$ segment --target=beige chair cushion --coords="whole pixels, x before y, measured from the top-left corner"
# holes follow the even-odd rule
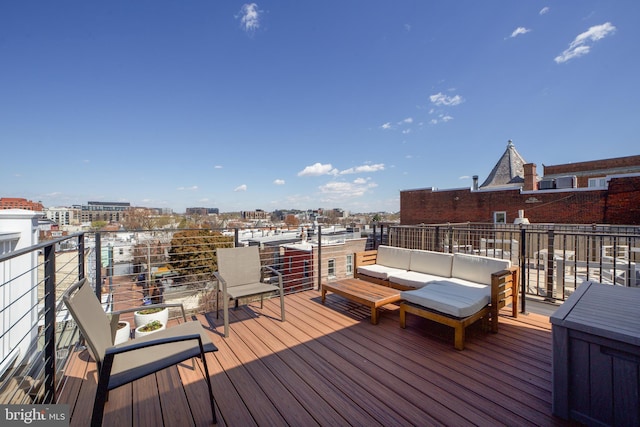
[[[403,270],[409,270],[411,249],[400,248],[385,246],[379,246],[377,252],[376,264]]]
[[[451,277],[452,268],[453,254],[421,250],[411,250],[410,265],[409,270],[421,273],[426,273],[430,275],[443,277],[446,278]]]
[[[483,256],[455,253],[453,259],[452,272],[451,277],[458,278],[487,285],[491,285],[491,275],[495,273],[511,267],[511,260],[502,260]]]
[[[491,291],[490,286],[483,285],[471,282],[442,280],[442,281],[430,282],[428,285],[416,290],[401,292],[401,298],[413,304],[458,318],[463,318],[474,314],[490,303]]]

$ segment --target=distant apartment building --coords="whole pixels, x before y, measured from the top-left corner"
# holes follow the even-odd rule
[[[45,211],[42,203],[38,202],[34,202],[30,200],[23,198],[0,198],[0,210],[13,209],[21,209],[39,212]]]
[[[76,208],[62,207],[51,207],[49,208],[45,208],[44,213],[45,211],[46,218],[54,222],[59,226],[79,225],[81,217],[80,213],[80,209]]]
[[[217,208],[194,207],[193,207],[190,207],[186,208],[186,214],[189,215],[200,215],[204,216],[211,215],[218,215],[219,213],[219,209]]]
[[[543,166],[543,177],[538,176],[535,164],[526,162],[510,140],[506,150],[484,182],[478,186],[478,177],[474,175],[472,188],[440,190],[432,188],[406,190],[400,191],[400,207],[401,225],[472,222],[514,223],[522,210],[530,223],[601,224],[640,225],[640,155],[548,166]]]
[[[87,205],[73,206],[73,208],[79,209],[82,222],[104,221],[109,222],[121,222],[126,218],[127,214],[131,207],[129,202],[101,202],[89,201]]]
[[[264,220],[269,219],[270,214],[260,209],[257,210],[253,211],[242,211],[241,214],[242,219],[247,220]]]

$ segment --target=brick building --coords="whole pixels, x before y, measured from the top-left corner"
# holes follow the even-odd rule
[[[0,209],[21,209],[35,211],[40,212],[44,211],[44,206],[39,202],[35,202],[22,198],[0,198]]]
[[[640,156],[634,156],[549,166],[543,166],[544,172],[542,178],[537,175],[535,164],[523,162],[510,140],[507,149],[482,186],[477,186],[477,175],[471,189],[438,190],[431,188],[405,190],[400,192],[400,206],[401,224],[406,225],[444,223],[479,222],[513,223],[522,209],[530,223],[606,224],[629,225],[640,225]]]

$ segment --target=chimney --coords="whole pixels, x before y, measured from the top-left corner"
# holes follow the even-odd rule
[[[478,175],[474,175],[473,178],[473,184],[472,189],[475,190],[473,191],[478,190]]]
[[[538,189],[538,182],[537,178],[536,165],[533,163],[530,163],[523,165],[524,169],[524,182],[523,191],[534,191]]]

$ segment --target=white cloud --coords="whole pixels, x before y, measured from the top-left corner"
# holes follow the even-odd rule
[[[195,186],[187,187],[178,187],[177,190],[180,191],[194,191],[198,189],[198,186],[194,185]]]
[[[510,36],[510,38],[514,38],[520,35],[526,34],[527,33],[531,31],[531,29],[528,29],[524,27],[519,27],[515,29]]]
[[[570,43],[569,47],[553,60],[557,63],[563,63],[575,58],[582,56],[590,52],[591,47],[588,43],[598,41],[609,35],[614,33],[617,28],[609,22],[603,24],[590,27],[588,30],[580,34]]]
[[[337,172],[333,168],[331,164],[327,164],[315,163],[314,165],[308,166],[298,173],[298,176],[318,176],[330,174],[334,174]]]
[[[409,118],[404,119],[402,122],[406,124],[410,124],[413,123],[413,118],[409,117]]]
[[[344,200],[362,196],[370,189],[377,187],[377,184],[365,179],[359,178],[351,182],[336,182],[338,181],[331,182],[319,187],[321,193],[330,198],[327,200]]]
[[[539,12],[540,15],[543,15],[549,12],[550,10],[550,8],[545,6],[545,7],[542,8]]]
[[[454,106],[458,105],[464,101],[462,97],[458,95],[452,97],[439,93],[429,96],[430,101],[437,106]]]
[[[364,165],[343,170],[343,171],[339,172],[340,175],[348,174],[363,173],[377,172],[378,171],[384,170],[384,164],[375,164],[371,165]]]
[[[216,165],[215,164],[214,169],[221,169],[224,167],[220,165]]]
[[[411,131],[411,129],[406,129],[401,132],[404,134],[409,134]]]
[[[441,117],[441,121],[446,122],[451,121],[449,120],[453,120],[453,117],[449,115],[445,115]]]
[[[240,11],[240,15],[241,27],[247,32],[254,33],[260,26],[260,19],[261,11],[259,11],[256,3],[247,3],[242,6]]]
[[[381,126],[382,129],[387,130],[392,128],[391,123],[389,122],[385,123]]]
[[[410,24],[404,24],[404,27],[406,32],[410,32],[412,27]]]
[[[232,191],[236,192],[240,192],[247,191],[247,185],[243,184],[237,187]]]
[[[273,184],[278,185],[283,185],[285,184],[285,180],[279,179],[275,179],[277,180],[274,180]]]

